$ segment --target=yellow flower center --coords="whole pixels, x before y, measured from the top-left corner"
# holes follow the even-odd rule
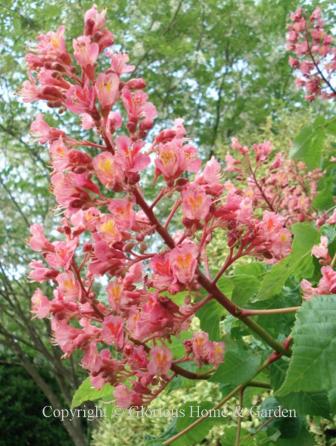
[[[192,261],[192,257],[191,253],[186,253],[188,254],[182,254],[177,257],[177,263],[180,269],[188,269]]]
[[[105,222],[101,224],[100,228],[100,232],[109,235],[113,237],[117,235],[118,231],[114,220],[112,219],[110,219]]]
[[[172,151],[165,151],[160,154],[160,158],[165,167],[166,166],[172,162],[174,162],[176,159],[175,153]]]
[[[108,175],[113,173],[113,169],[114,165],[113,160],[109,158],[103,158],[105,159],[100,159],[98,163],[98,167],[104,174]]]

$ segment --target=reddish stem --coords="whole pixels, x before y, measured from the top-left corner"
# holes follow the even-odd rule
[[[276,351],[286,355],[290,357],[290,353],[265,330],[258,324],[256,322],[241,314],[241,309],[227,298],[214,283],[210,281],[198,267],[197,271],[198,281],[200,285],[224,307],[231,314],[239,319],[253,331],[259,335],[262,338]],[[145,213],[150,221],[169,248],[173,249],[175,247],[175,243],[173,239],[167,231],[158,220],[152,210],[148,205],[138,187],[134,187],[133,192],[137,203]]]
[[[181,204],[181,200],[177,200],[172,209],[171,210],[170,214],[169,214],[165,223],[164,228],[167,229],[171,221],[177,210]]]

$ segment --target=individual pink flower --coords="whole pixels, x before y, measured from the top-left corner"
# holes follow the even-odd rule
[[[92,42],[90,36],[81,36],[73,41],[74,55],[78,63],[83,69],[91,79],[93,78],[94,70],[93,68],[97,60],[99,53],[99,45]]]
[[[116,73],[119,77],[123,74],[129,73],[133,71],[136,67],[133,65],[128,65],[129,58],[128,54],[124,53],[111,53],[109,55],[111,59],[111,66],[109,70],[110,70],[114,73]]]
[[[176,280],[183,284],[190,284],[193,280],[196,271],[198,260],[198,248],[194,243],[190,241],[185,241],[182,245],[178,246],[171,251],[169,256],[171,265],[172,272]]]
[[[124,252],[111,246],[98,234],[94,234],[93,252],[94,254],[89,265],[89,273],[92,275],[101,275],[107,272],[109,272],[114,275],[118,274],[124,266],[125,260],[125,256]]]
[[[139,310],[131,313],[127,323],[127,328],[130,333],[132,333],[132,337],[141,341],[156,334],[158,336],[162,336],[174,333],[174,323],[175,317],[178,312],[178,306],[169,299],[157,295],[157,293],[148,293],[146,301],[142,308]]]
[[[74,86],[70,87],[66,94],[65,106],[74,113],[79,114],[88,113],[92,111],[94,107],[95,97],[95,90],[91,86],[87,85],[83,87],[76,85],[72,85]]]
[[[316,288],[312,287],[311,283],[305,279],[301,283],[301,288],[303,292],[303,297],[305,300],[309,300],[313,297],[319,295],[327,295],[336,293],[336,271],[330,266],[323,266],[321,269],[322,276]]]
[[[32,250],[39,252],[42,251],[48,251],[53,250],[53,245],[49,242],[45,236],[43,227],[39,224],[34,224],[30,226],[30,230],[31,236],[28,242],[28,243]]]
[[[130,138],[124,136],[120,136],[116,138],[116,143],[117,149],[116,158],[125,173],[125,176],[127,176],[130,183],[134,183],[139,179],[137,174],[143,170],[149,165],[150,161],[149,156],[142,151],[144,144],[140,141],[133,143]]]
[[[64,27],[60,26],[56,32],[49,32],[46,34],[42,34],[37,37],[37,45],[30,49],[31,52],[26,55],[26,62],[31,70],[37,70],[44,66],[55,62],[60,65],[64,70],[71,62],[71,58],[67,52],[64,37]]]
[[[127,386],[123,384],[119,384],[115,387],[114,391],[114,395],[117,405],[121,408],[128,409],[131,405],[132,407],[133,397],[135,392],[127,387]]]
[[[127,88],[123,88],[122,95],[121,94],[123,103],[128,115],[128,128],[131,133],[135,132],[135,131],[140,120],[141,124],[144,130],[149,130],[153,125],[154,120],[157,116],[157,112],[155,106],[151,103],[147,101],[148,95],[142,91],[138,90],[134,92]]]
[[[274,257],[278,259],[281,259],[289,255],[291,251],[292,239],[292,235],[290,231],[286,228],[281,228],[277,233],[272,236],[270,248],[269,248]]]
[[[103,341],[110,345],[113,345],[120,349],[123,347],[124,342],[124,338],[123,319],[118,316],[111,316],[106,317],[103,322],[103,327],[101,335]]]
[[[77,280],[74,275],[71,271],[63,273],[62,273],[57,276],[57,278],[58,288],[61,293],[66,299],[67,300],[73,300],[75,301],[80,299],[81,295],[81,291],[80,286]]]
[[[64,26],[60,26],[56,32],[49,32],[46,34],[38,36],[38,45],[37,50],[42,53],[48,55],[54,54],[58,56],[61,56],[66,53],[66,46],[64,36],[65,29]]]
[[[195,183],[190,183],[182,190],[182,202],[183,216],[189,220],[198,221],[202,220],[206,218],[209,212],[211,204],[211,199],[205,192],[203,188]]]
[[[111,199],[108,205],[108,209],[117,223],[119,228],[124,229],[129,229],[133,226],[135,219],[135,214],[133,208],[133,202],[127,199]]]
[[[75,228],[76,233],[80,233],[85,230],[95,231],[98,221],[100,221],[101,215],[100,211],[96,207],[91,207],[85,210],[80,209],[75,213],[71,215],[71,223]]]
[[[162,347],[156,346],[151,349],[150,354],[150,360],[147,367],[150,374],[154,375],[163,376],[167,375],[170,369],[172,362],[172,353],[167,347],[163,346]]]
[[[79,348],[87,343],[90,339],[97,337],[99,329],[98,328],[86,323],[83,328],[75,328],[70,325],[64,320],[52,319],[52,326],[53,334],[55,341],[66,355],[63,356],[67,357],[72,354],[75,349]]]
[[[113,281],[108,284],[107,289],[108,299],[110,304],[113,311],[118,312],[119,312],[120,309],[122,304],[123,298],[123,285],[122,281],[117,279],[118,280]]]
[[[232,149],[236,150],[237,151],[242,155],[246,155],[249,151],[249,150],[247,146],[243,146],[236,137],[233,137],[231,140],[231,145]]]
[[[31,310],[34,315],[39,319],[41,319],[47,317],[50,311],[50,303],[49,299],[45,296],[39,288],[37,288],[34,293],[31,300],[32,306]]]
[[[53,279],[57,277],[58,273],[57,271],[46,267],[41,261],[33,261],[31,262],[30,262],[29,266],[31,270],[29,274],[30,281],[31,280],[37,282],[44,282]]]
[[[44,119],[44,117],[42,114],[38,114],[35,119],[32,123],[30,129],[32,136],[38,139],[40,144],[44,144],[47,142],[51,142],[62,137],[66,135],[61,130],[50,127]]]
[[[57,140],[53,141],[50,145],[50,154],[54,171],[61,171],[67,168],[69,163],[69,159],[68,157],[69,151],[69,147],[64,143],[64,139],[61,135]]]
[[[193,173],[197,173],[199,170],[201,166],[201,160],[198,155],[198,151],[197,151],[196,147],[190,144],[184,144],[181,148],[180,150],[182,155],[180,163],[181,170],[184,171]]]
[[[117,74],[111,73],[110,74],[104,73],[100,73],[97,78],[95,84],[95,88],[98,100],[100,104],[103,111],[107,110],[109,111],[111,107],[116,101],[118,99],[119,91],[119,78]]]
[[[29,103],[29,102],[33,102],[37,100],[41,97],[41,93],[34,80],[30,79],[23,82],[22,86],[20,90],[20,96],[22,97],[23,101]]]
[[[207,361],[208,353],[209,342],[209,338],[208,333],[201,331],[194,334],[192,340],[192,350],[195,360],[199,366],[200,365]]]
[[[120,166],[116,160],[115,156],[108,152],[102,152],[94,158],[93,163],[94,168],[98,178],[104,186],[105,186],[109,189],[113,189],[120,188],[123,182],[123,173],[121,170]]]
[[[143,345],[135,346],[131,344],[126,344],[124,347],[124,352],[127,357],[127,361],[130,366],[131,366],[133,370],[146,369],[147,369],[148,361],[148,356]]]
[[[224,343],[222,342],[209,342],[207,356],[209,364],[211,364],[216,368],[223,362],[224,358]]]
[[[76,249],[78,245],[78,239],[76,238],[67,242],[63,241],[59,241],[52,244],[52,251],[47,253],[46,260],[51,267],[56,269],[63,268],[67,271],[69,269]]]
[[[256,156],[256,162],[258,163],[266,161],[268,158],[273,149],[272,143],[270,141],[266,141],[260,144],[254,144],[252,148],[255,152]]]
[[[181,167],[181,159],[180,148],[173,142],[161,145],[158,149],[157,156],[155,160],[155,164],[157,171],[163,175],[166,180],[172,180],[178,178],[182,172]]]
[[[95,92],[93,88],[87,85],[83,88],[78,85],[72,85],[67,92],[65,101],[65,105],[68,109],[74,113],[81,114],[89,112],[93,110],[95,98]]]
[[[204,168],[202,177],[203,177],[204,182],[211,185],[213,184],[217,184],[220,180],[220,174],[221,168],[219,162],[213,157],[211,157],[211,158],[206,164]]]
[[[128,271],[124,278],[123,283],[125,287],[129,289],[133,289],[135,284],[143,281],[143,266],[142,262],[138,262],[130,266]]]
[[[159,290],[171,289],[171,286],[174,286],[173,281],[173,277],[171,267],[170,256],[169,253],[157,254],[151,258],[151,265],[154,275],[153,273],[152,279],[154,287]]]
[[[280,229],[284,227],[284,218],[278,214],[268,211],[263,212],[263,217],[260,226],[267,236],[269,236],[275,233]]]
[[[94,6],[86,12],[84,16],[84,22],[85,34],[88,35],[93,35],[99,31],[105,26],[106,14],[106,10],[104,10],[100,12],[98,11],[96,5],[92,5]]]
[[[325,236],[321,236],[320,243],[319,245],[314,245],[311,252],[312,252],[312,255],[318,259],[329,260],[330,258],[330,256],[328,250],[328,238]]]
[[[325,266],[321,268],[322,277],[320,281],[318,286],[319,294],[334,294],[336,291],[336,271],[330,266]]]
[[[237,169],[236,165],[241,163],[232,156],[233,155],[228,154],[226,155],[225,156],[225,165],[226,163],[225,171],[228,172],[236,172],[237,170]]]
[[[122,235],[118,227],[117,223],[115,219],[112,215],[104,215],[101,219],[97,229],[99,234],[106,243],[111,244],[122,240]]]
[[[95,125],[95,123],[91,115],[87,113],[83,113],[80,115],[82,128],[86,130],[92,129]]]
[[[316,294],[317,294],[316,290],[308,280],[304,279],[303,279],[300,284],[302,292],[303,292],[303,297],[305,300],[309,300]]]
[[[242,224],[249,225],[253,220],[253,203],[250,197],[245,197],[240,200],[239,207],[236,212],[236,218],[237,222]]]
[[[334,224],[336,224],[336,210],[335,208],[331,216],[328,218],[327,223],[331,225]]]

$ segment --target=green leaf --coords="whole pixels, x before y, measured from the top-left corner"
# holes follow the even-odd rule
[[[298,435],[292,438],[279,438],[274,444],[277,446],[314,446],[315,444],[314,440],[311,435],[308,431],[306,427],[303,427]]]
[[[261,363],[261,359],[259,355],[250,352],[232,342],[226,342],[226,350],[223,363],[218,368],[214,375],[209,379],[210,381],[225,384],[238,385],[252,378],[256,372]]]
[[[327,121],[319,115],[313,123],[303,128],[294,140],[294,147],[291,152],[290,155],[295,159],[304,161],[309,169],[313,169],[320,166],[321,162],[321,153],[325,142]]]
[[[288,360],[282,359],[279,360],[274,362],[270,365],[269,369],[269,373],[271,384],[273,389],[276,390],[281,387],[281,386],[284,381],[289,364]]]
[[[318,192],[313,201],[313,207],[319,210],[326,210],[334,206],[334,194],[333,194],[335,174],[331,175],[326,172],[319,182]]]
[[[230,276],[222,276],[217,283],[217,287],[225,294],[230,298],[234,287],[234,285],[232,281]]]
[[[330,409],[332,414],[336,414],[336,388],[332,389],[328,392],[328,398],[330,406]]]
[[[222,337],[220,333],[220,321],[224,315],[225,311],[223,307],[215,300],[211,300],[198,311],[196,315],[200,320],[200,325],[201,329],[209,334],[209,339],[215,341],[219,341]]]
[[[320,392],[314,392],[310,393],[304,392],[291,393],[283,397],[277,397],[281,405],[289,409],[295,409],[299,415],[305,415],[307,414],[312,415],[321,416],[325,418],[329,418],[330,414],[330,406],[327,393],[324,391]]]
[[[292,409],[280,404],[279,400],[271,396],[265,399],[260,406],[260,417],[263,423],[267,426],[266,429],[270,438],[278,437],[274,444],[279,445],[292,445],[290,446],[305,444],[312,444],[310,443],[305,443],[304,439],[309,440],[310,436],[307,431],[304,417],[300,416]]]
[[[246,274],[233,275],[232,280],[234,284],[234,287],[232,295],[232,300],[239,305],[244,305],[256,295],[259,289],[260,285],[260,281],[258,277]]]
[[[99,390],[95,389],[92,385],[89,376],[81,384],[75,392],[72,399],[71,408],[74,408],[78,406],[87,401],[92,401],[100,399],[106,397],[112,397],[112,392],[113,388],[110,384],[106,384]]]
[[[327,296],[317,296],[304,303],[298,312],[293,334],[294,343],[292,356],[285,381],[277,393],[280,396],[284,396],[292,392],[318,392],[324,390],[330,390],[336,388],[336,376],[335,372],[336,364],[336,295],[331,295]]]
[[[290,255],[272,267],[265,275],[258,294],[260,300],[268,299],[273,296],[280,293],[288,278],[293,275],[300,279],[304,277],[308,278],[312,275],[314,268],[313,258],[311,255],[311,250],[314,244],[319,243],[319,232],[309,223],[295,223],[291,229],[294,235],[294,240],[292,246],[292,251]]]
[[[285,286],[282,289],[280,293],[270,299],[254,302],[248,305],[251,309],[268,309],[283,308],[301,305],[302,301],[301,290],[297,283],[297,281],[288,279]],[[295,320],[295,313],[290,313],[286,314],[270,314],[266,317],[262,315],[255,317],[256,322],[276,338],[279,336],[279,332],[283,336],[287,336],[291,333]]]

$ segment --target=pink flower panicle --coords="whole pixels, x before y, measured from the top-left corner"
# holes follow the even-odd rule
[[[297,86],[304,89],[307,100],[312,101],[318,97],[328,100],[333,100],[336,96],[336,87],[334,87],[334,82],[336,67],[336,49],[331,35],[326,32],[319,7],[315,9],[309,18],[305,16],[304,11],[300,7],[297,11],[291,14],[291,22],[288,26],[287,43],[287,49],[294,54],[289,59],[290,66],[296,70],[298,75],[296,81]]]
[[[144,139],[152,129],[157,112],[144,90],[146,85],[143,79],[128,78],[134,67],[128,64],[128,55],[106,50],[115,40],[105,25],[105,12],[99,12],[94,5],[85,15],[83,35],[73,41],[73,55],[66,50],[63,26],[57,32],[39,36],[37,43],[26,57],[30,79],[24,83],[22,94],[25,101],[43,100],[53,109],[75,113],[83,129],[92,129],[97,135],[96,142],[71,138],[64,131],[51,127],[40,114],[32,125],[32,134],[43,144],[48,144],[50,152],[52,190],[63,218],[58,228],[59,238],[53,242],[46,237],[41,225],[32,225],[29,243],[32,249],[41,254],[41,260],[31,261],[30,279],[41,283],[50,281],[54,287],[53,298],[48,298],[38,288],[32,299],[32,311],[36,318],[50,317],[54,341],[68,358],[76,349],[83,352],[81,364],[89,372],[93,385],[100,389],[106,382],[115,385],[115,398],[121,407],[138,406],[149,403],[181,370],[177,364],[192,361],[197,365],[216,367],[223,361],[224,343],[210,341],[205,332],[196,333],[185,345],[185,356],[177,358],[172,354],[171,341],[179,342],[178,334],[188,329],[195,313],[205,302],[199,300],[199,272],[214,230],[222,230],[226,236],[229,249],[235,259],[248,254],[274,263],[286,256],[291,250],[291,235],[288,224],[308,217],[318,175],[315,171],[307,180],[311,183],[309,195],[298,180],[296,168],[305,169],[279,157],[271,161],[272,145],[267,142],[253,146],[254,162],[245,188],[237,188],[232,181],[223,181],[224,173],[218,161],[213,158],[203,168],[196,148],[188,139],[182,120],[176,120],[172,127],[161,131],[149,140]],[[151,206],[146,203],[140,188],[140,179],[145,170],[166,184]],[[248,157],[250,150],[234,140],[235,156],[227,159],[227,170],[238,176],[243,175],[242,158]],[[162,226],[155,218],[154,209],[161,201],[174,196],[174,205],[167,212]],[[151,242],[156,231],[167,241],[165,247]],[[180,231],[169,235],[172,220],[180,221]],[[176,304],[174,294],[184,292],[186,297],[182,304]],[[264,165],[271,170],[255,181],[256,169],[264,170]],[[99,73],[98,62],[103,57],[107,59],[106,69]],[[98,291],[103,275],[106,281],[102,291]],[[155,246],[156,252],[149,251],[148,246]]]

